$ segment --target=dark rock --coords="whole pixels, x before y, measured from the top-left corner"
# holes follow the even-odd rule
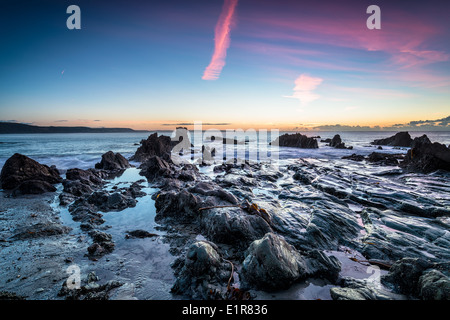
[[[392,298],[388,296],[376,288],[366,282],[368,281],[346,277],[339,282],[340,287],[334,287],[330,289],[330,293],[333,300],[392,300]]]
[[[71,194],[78,197],[85,195],[90,194],[94,191],[93,190],[90,183],[88,184],[81,182],[83,181],[77,180],[67,180],[67,179],[63,181],[63,187],[64,187],[63,191]]]
[[[111,170],[123,170],[131,167],[127,159],[123,157],[120,153],[115,153],[111,151],[108,152],[102,155],[102,159],[101,162],[96,164],[95,167],[96,169]]]
[[[114,250],[115,246],[115,245],[112,241],[112,237],[111,235],[104,232],[102,232],[98,230],[91,230],[89,233],[90,237],[93,239],[94,243],[90,246],[88,248],[88,253],[92,256],[102,256],[106,254],[110,253]]]
[[[75,181],[79,181],[83,184],[85,184],[91,186],[98,186],[102,185],[103,182],[99,172],[93,169],[84,170],[76,168],[72,168],[74,169],[68,169],[66,173],[66,179],[68,180]]]
[[[450,278],[437,270],[433,269],[423,273],[419,279],[418,284],[419,295],[422,299],[427,300],[450,300]]]
[[[341,149],[347,149],[347,146],[346,148],[345,143],[343,143],[339,134],[336,134],[331,140],[329,143],[329,146],[334,148]]]
[[[278,144],[278,146],[290,147],[301,148],[318,148],[318,144],[316,139],[312,138],[309,138],[305,135],[303,135],[299,133],[294,133],[296,134],[285,134],[278,137],[270,144]]]
[[[20,227],[16,229],[15,234],[12,238],[18,240],[32,239],[36,238],[52,236],[56,235],[60,235],[69,233],[72,229],[68,227],[62,225],[58,223],[47,222],[39,223],[29,226]]]
[[[408,132],[400,132],[396,134],[395,135],[388,138],[375,140],[370,144],[374,145],[396,146],[398,147],[410,147],[413,140],[412,139]]]
[[[62,181],[58,171],[54,166],[50,167],[43,165],[32,159],[20,154],[16,153],[5,162],[0,174],[0,180],[2,188],[6,190],[11,190],[20,187],[21,184],[27,181],[42,181],[43,183],[39,186],[34,183],[29,183],[28,185],[24,186],[22,191],[26,192],[29,191],[34,193],[38,190],[44,190],[49,189],[48,185],[56,184]]]
[[[23,182],[18,186],[18,187],[13,190],[13,195],[28,194],[41,194],[49,192],[55,192],[56,188],[51,184],[45,181],[39,180],[28,180]]]
[[[228,192],[223,189],[215,184],[211,182],[200,182],[194,186],[189,189],[190,192],[195,193],[206,196],[214,196],[219,198],[232,204],[236,204],[239,202],[238,201],[235,196]]]
[[[111,291],[117,288],[122,286],[124,283],[117,281],[111,280],[101,285],[97,283],[98,279],[99,278],[91,273],[83,280],[79,288],[69,288],[67,284],[68,280],[63,282],[62,287],[58,293],[58,297],[63,297],[67,300],[108,300],[110,297]]]
[[[196,196],[189,192],[185,190],[176,191],[172,190],[171,191],[159,193],[155,201],[155,205],[157,212],[156,219],[167,218],[173,218],[181,222],[187,222],[192,220],[197,217],[200,206],[200,199]]]
[[[394,263],[390,269],[389,274],[383,277],[381,281],[393,284],[396,290],[401,293],[406,294],[417,296],[419,292],[418,291],[418,286],[419,280],[422,275],[424,271],[432,267],[432,264],[422,259],[414,258],[404,258]]]
[[[25,298],[16,294],[16,293],[5,291],[0,291],[0,300],[25,300]]]
[[[127,231],[127,238],[149,238],[158,236],[157,234],[151,233],[147,231],[143,230],[134,230],[132,231]]]
[[[383,153],[373,152],[367,157],[367,161],[373,163],[380,165],[391,166],[396,166],[399,164],[399,160],[403,158],[403,155],[399,154],[393,154]]]
[[[232,244],[241,247],[246,247],[253,241],[259,239],[267,233],[273,231],[269,225],[262,217],[255,215],[249,215],[239,208],[224,208],[222,209],[215,209],[202,211],[201,223],[202,229],[209,238],[218,243]]]
[[[176,294],[183,294],[195,299],[217,299],[224,295],[226,290],[227,282],[231,274],[231,265],[225,261],[218,252],[218,248],[213,243],[205,241],[199,241],[192,244],[187,251],[185,259],[176,281],[171,291]]]
[[[426,135],[414,139],[411,145],[411,147],[400,166],[409,171],[414,171],[428,173],[440,169],[450,171],[450,149],[444,145],[436,142],[432,144]]]
[[[344,159],[360,162],[364,160],[366,158],[362,155],[353,154],[349,156],[343,156],[342,159]]]
[[[326,143],[330,144],[332,140],[331,138],[326,138],[328,139],[322,139],[320,142]]]
[[[137,201],[130,196],[124,195],[120,193],[116,192],[111,194],[104,190],[100,190],[94,192],[86,198],[81,198],[74,202],[74,207],[78,207],[83,206],[90,208],[90,211],[101,211],[105,212],[112,211],[121,211],[127,208],[136,206]]]
[[[166,160],[170,160],[170,154],[174,145],[179,142],[173,142],[169,136],[159,135],[155,132],[149,136],[146,140],[141,140],[141,146],[137,150],[135,154],[130,160],[136,161],[143,162],[151,157],[156,156]]]
[[[316,252],[310,257],[303,256],[293,247],[289,244],[281,237],[272,233],[268,233],[262,239],[254,241],[250,246],[246,252],[246,257],[242,265],[241,276],[244,286],[249,285],[261,289],[269,291],[288,288],[294,282],[300,279],[304,279],[308,277],[326,275],[332,279],[336,279],[340,270],[340,262],[334,257],[327,257],[322,253]]]
[[[174,174],[174,172],[171,167],[171,165],[167,161],[163,159],[158,156],[154,156],[147,159],[141,166],[141,170],[140,174],[146,177],[150,182],[161,177],[169,177]]]

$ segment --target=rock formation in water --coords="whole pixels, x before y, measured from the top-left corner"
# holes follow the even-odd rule
[[[296,134],[285,134],[278,137],[270,144],[274,145],[278,144],[278,146],[288,147],[303,148],[318,148],[318,144],[316,139],[307,137],[306,135],[303,135],[299,133],[294,133]]]
[[[396,146],[398,147],[410,147],[413,140],[408,132],[400,132],[392,136],[387,138],[375,140],[370,144],[374,145]]]
[[[411,145],[411,149],[407,153],[404,160],[400,165],[407,170],[428,173],[440,169],[450,171],[450,149],[444,145],[436,142],[432,143],[426,135],[414,139]]]

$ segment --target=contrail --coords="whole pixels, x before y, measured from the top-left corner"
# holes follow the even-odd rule
[[[217,80],[225,64],[226,52],[229,46],[230,42],[230,34],[231,24],[235,10],[238,0],[225,0],[223,8],[218,21],[215,28],[215,48],[210,64],[206,68],[202,77],[203,80]]]

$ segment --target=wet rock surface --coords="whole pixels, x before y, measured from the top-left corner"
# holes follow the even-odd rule
[[[116,255],[124,256],[150,247],[162,250],[141,260],[156,263],[168,254],[176,259],[172,265],[174,277],[167,291],[184,298],[207,299],[254,298],[259,289],[275,295],[281,290],[290,290],[299,284],[320,280],[328,292],[327,299],[396,299],[403,295],[415,299],[448,299],[448,267],[445,262],[450,260],[450,199],[449,174],[443,170],[427,174],[404,171],[399,168],[400,155],[374,153],[360,159],[356,154],[347,159],[281,159],[279,166],[264,163],[213,161],[202,166],[185,163],[176,164],[167,157],[169,148],[166,139],[154,135],[142,145],[140,174],[146,177],[153,191],[149,194],[143,192],[142,181],[126,184],[110,183],[116,169],[72,169],[67,171],[59,198],[61,205],[67,205],[67,214],[78,224],[79,232],[73,240],[69,236],[73,233],[57,220],[48,207],[45,217],[27,217],[27,228],[21,229],[7,224],[14,213],[7,211],[5,221],[0,207],[0,219],[4,229],[0,233],[2,255],[10,254],[16,243],[31,243],[35,254],[38,241],[60,244],[48,248],[41,255],[57,254],[64,265],[82,257],[94,265],[98,261],[111,266],[111,272],[103,282],[84,280],[78,292],[68,291],[63,284],[68,275],[59,267],[51,282],[58,284],[46,296],[73,299],[102,299],[130,296],[139,288],[139,280],[129,284],[114,277],[114,273],[126,269]],[[105,215],[116,215],[116,224],[121,224],[120,215],[138,205],[140,201],[149,201],[149,209],[155,210],[156,229],[148,229],[146,225],[128,227],[118,232],[106,224]],[[366,271],[364,279],[356,278],[348,268],[349,261],[364,269],[379,267],[383,269],[381,287],[369,282],[370,272]],[[3,284],[6,291],[22,296],[26,289],[24,285],[13,291],[17,270],[9,268],[6,273],[12,284]],[[139,274],[144,271],[137,268],[130,271]],[[36,284],[44,286],[46,276]],[[61,246],[62,239],[72,246]],[[354,252],[346,257],[345,252]]]
[[[43,165],[32,159],[26,156],[16,153],[5,162],[0,174],[0,179],[1,187],[6,190],[12,190],[20,194],[39,194],[56,191],[55,187],[52,185],[60,183],[62,179],[59,174],[59,171],[54,167],[50,167]]]
[[[97,163],[95,166],[96,169],[110,170],[117,171],[123,170],[131,167],[127,159],[123,157],[120,153],[115,153],[111,151],[108,152],[102,155],[102,157],[101,162]]]
[[[232,270],[231,265],[223,259],[223,258],[218,252],[218,248],[215,244],[205,241],[199,241],[192,244],[186,253],[185,259],[180,261],[177,267],[179,269],[177,279],[171,291],[178,294],[188,295],[195,299],[216,299],[223,298],[226,293],[226,289]]]

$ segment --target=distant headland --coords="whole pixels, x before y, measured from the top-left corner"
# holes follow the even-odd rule
[[[7,122],[0,122],[0,134],[23,134],[58,133],[117,133],[140,132],[149,132],[146,130],[135,130],[128,128],[102,128],[80,127],[82,126],[75,127],[53,126],[37,126],[17,123]]]

